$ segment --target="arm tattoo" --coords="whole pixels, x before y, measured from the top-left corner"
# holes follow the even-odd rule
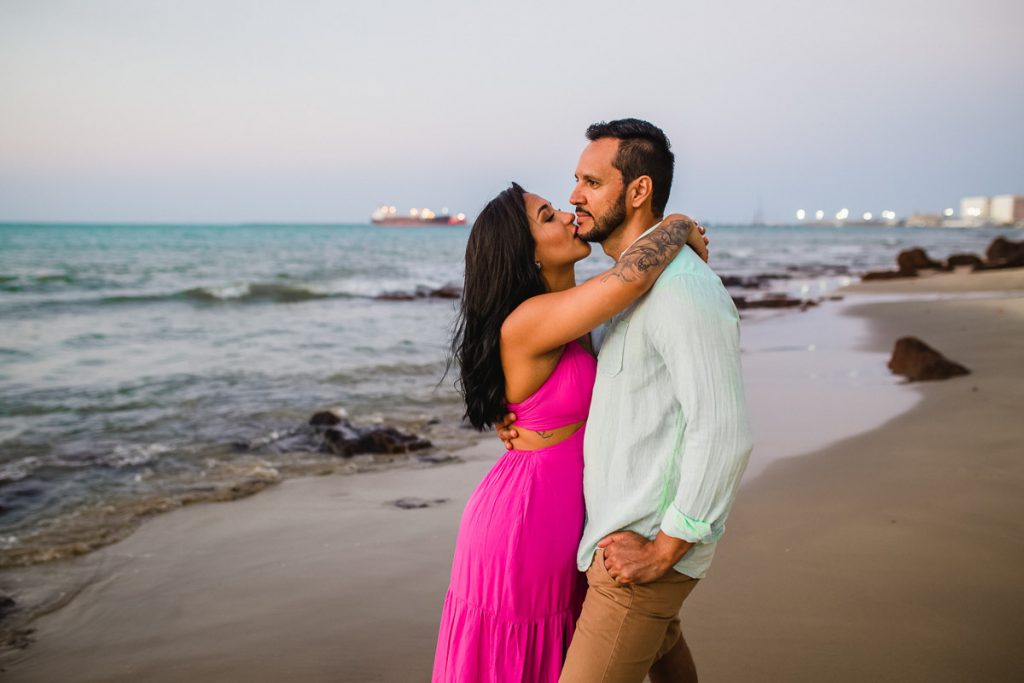
[[[675,257],[686,244],[695,223],[691,220],[678,219],[662,225],[630,247],[619,259],[614,267],[602,278],[602,282],[612,278],[618,278],[624,282],[632,282],[645,275],[648,271],[662,267]]]

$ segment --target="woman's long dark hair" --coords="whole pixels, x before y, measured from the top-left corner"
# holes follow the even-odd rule
[[[495,424],[506,412],[505,383],[500,354],[501,327],[507,316],[521,303],[530,297],[547,292],[547,287],[535,264],[535,243],[530,228],[522,187],[512,182],[511,187],[502,192],[485,206],[472,226],[466,249],[464,285],[459,314],[456,321],[451,346],[451,356],[460,366],[460,379],[455,384],[464,397],[466,406],[465,416],[476,429],[483,430]]]

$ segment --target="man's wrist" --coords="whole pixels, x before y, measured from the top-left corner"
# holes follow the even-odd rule
[[[658,565],[662,572],[666,572],[679,562],[679,561],[694,544],[687,541],[667,535],[662,530],[658,534],[652,542]]]

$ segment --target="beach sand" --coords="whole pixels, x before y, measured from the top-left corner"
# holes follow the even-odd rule
[[[1024,667],[1019,635],[1024,629],[1024,582],[1020,581],[1024,547],[1024,271],[972,275],[948,275],[902,283],[869,283],[851,289],[875,294],[1015,290],[1013,294],[974,299],[875,303],[853,307],[851,313],[871,320],[874,347],[890,351],[896,338],[913,334],[973,371],[967,377],[915,385],[923,398],[917,406],[878,429],[840,442],[808,456],[777,463],[741,492],[709,577],[694,593],[684,611],[684,630],[707,681],[1017,681]]]
[[[847,314],[869,321],[868,351],[888,352],[897,337],[914,334],[973,371],[968,377],[913,386],[921,398],[907,411],[876,428],[803,456],[780,459],[760,468],[741,490],[713,567],[684,607],[683,625],[704,681],[1015,681],[1024,664],[1017,636],[1024,628],[1024,582],[1019,581],[1024,549],[1024,270],[858,285],[850,297],[865,300],[869,295],[969,291],[984,293],[970,299],[924,299],[843,305]],[[233,503],[193,506],[153,519],[126,540],[80,559],[98,578],[65,607],[37,621],[37,643],[5,660],[5,681],[429,681],[434,642],[459,515],[468,495],[501,451],[496,441],[489,439],[462,455],[467,463],[419,470],[290,480],[262,494]],[[401,510],[388,503],[406,496],[448,500],[424,509]],[[779,430],[800,429],[802,414]]]

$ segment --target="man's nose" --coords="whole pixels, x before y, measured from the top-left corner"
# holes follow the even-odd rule
[[[580,191],[579,184],[574,189],[569,198],[570,204],[577,205],[585,204],[585,197]]]

